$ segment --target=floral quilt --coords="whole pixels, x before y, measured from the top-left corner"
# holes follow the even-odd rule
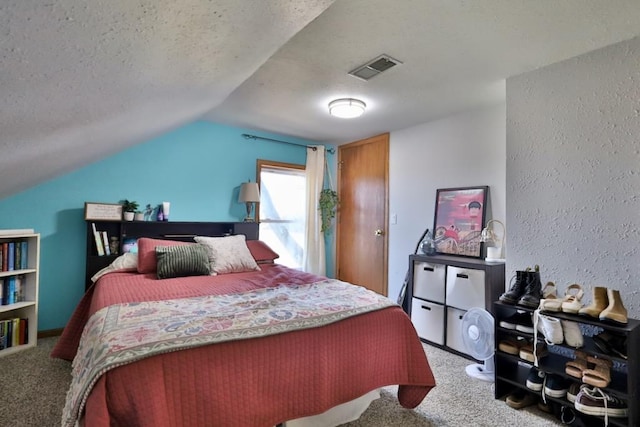
[[[72,426],[76,424],[93,386],[103,374],[112,369],[154,355],[231,340],[247,339],[326,325],[356,315],[392,306],[393,302],[387,298],[361,287],[333,279],[328,279],[307,285],[284,285],[235,294],[111,305],[100,310],[91,317],[84,330],[78,351],[72,365],[72,379],[63,414],[62,426]]]

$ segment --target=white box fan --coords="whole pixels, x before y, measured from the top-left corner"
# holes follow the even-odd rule
[[[465,370],[468,375],[474,378],[489,382],[494,382],[494,378],[495,366],[493,357],[494,355],[494,320],[492,315],[486,310],[479,308],[472,308],[464,314],[461,324],[462,340],[469,354],[476,359],[484,361],[484,365],[479,363],[468,365]]]

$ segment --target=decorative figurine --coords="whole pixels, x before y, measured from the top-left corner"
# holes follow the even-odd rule
[[[117,237],[113,236],[110,239],[109,248],[112,255],[118,255],[119,251],[119,241]]]
[[[150,204],[147,204],[144,213],[144,220],[147,221],[152,221],[153,208],[152,208]]]

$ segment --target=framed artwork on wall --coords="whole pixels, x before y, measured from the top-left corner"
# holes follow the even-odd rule
[[[460,256],[480,258],[482,254],[481,232],[485,225],[486,213],[486,205],[488,190],[488,186],[437,189],[434,223],[434,240],[437,253]]]

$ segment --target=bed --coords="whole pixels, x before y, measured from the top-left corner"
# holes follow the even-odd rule
[[[286,268],[273,261],[278,256],[260,241],[245,241],[244,236],[201,237],[197,244],[147,238],[138,239],[138,256],[120,256],[84,295],[51,355],[73,361],[72,385],[67,396],[63,425],[112,426],[216,426],[335,425],[358,416],[382,386],[398,384],[398,400],[403,407],[414,408],[436,384],[423,349],[409,318],[398,305],[359,286]],[[350,416],[330,422],[341,410]],[[201,270],[204,256],[210,269]],[[225,261],[235,266],[228,272]]]

